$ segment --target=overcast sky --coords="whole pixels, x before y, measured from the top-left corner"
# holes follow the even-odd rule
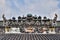
[[[0,21],[2,18],[2,14],[5,14],[5,17],[8,19],[12,18],[13,16],[17,18],[18,16],[22,16],[25,15],[26,17],[27,14],[31,14],[39,16],[39,15],[43,17],[46,16],[49,18],[53,18],[54,13],[58,14],[58,20],[60,20],[60,0],[0,0]]]

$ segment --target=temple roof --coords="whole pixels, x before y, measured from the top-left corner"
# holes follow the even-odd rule
[[[32,17],[32,14],[27,14],[27,17]]]

